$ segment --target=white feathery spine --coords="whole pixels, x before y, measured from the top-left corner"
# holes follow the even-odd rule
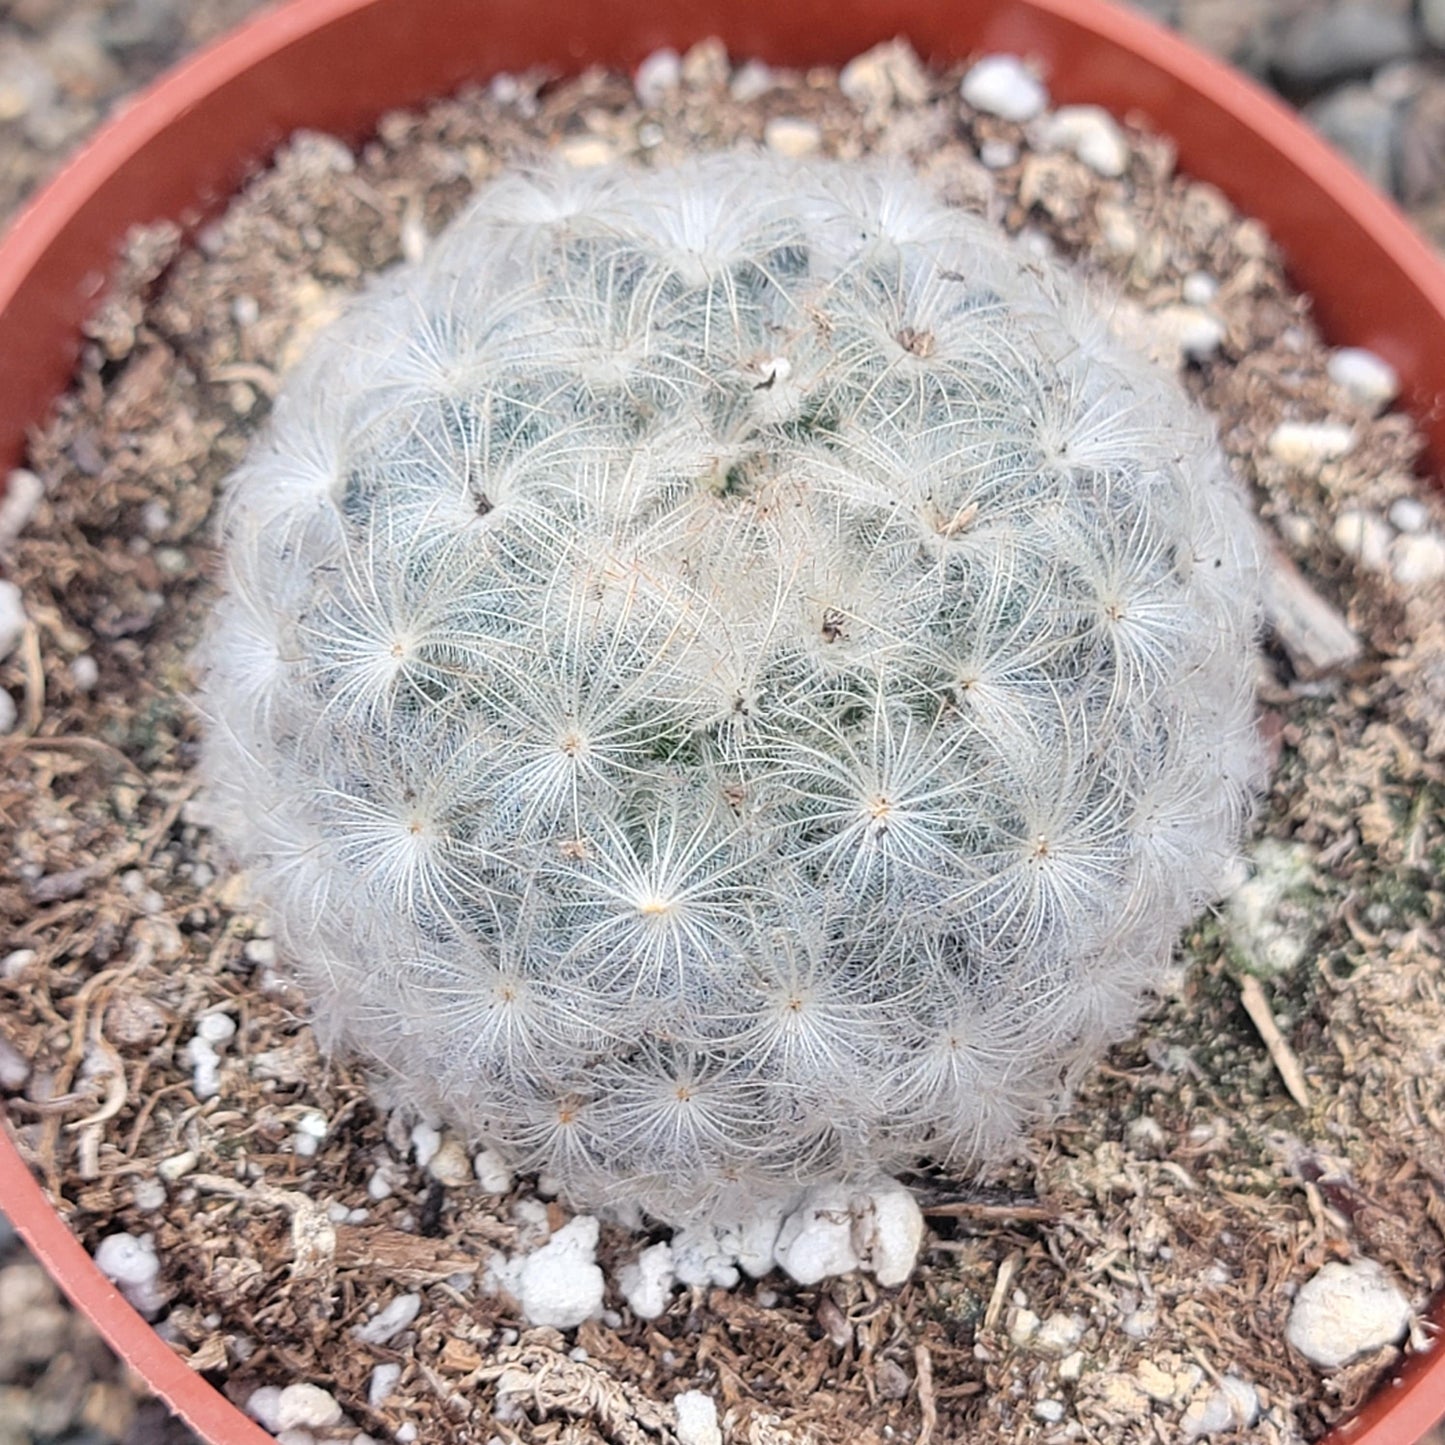
[[[940,205],[904,171],[725,152],[670,170],[514,173],[490,184],[421,262],[390,274],[322,337],[282,391],[270,431],[232,481],[224,516],[226,585],[204,648],[205,771],[218,827],[270,906],[325,1043],[369,1054],[411,1103],[447,1114],[523,1168],[548,1169],[578,1204],[625,1197],[678,1221],[727,1191],[866,1177],[929,1154],[966,1165],[1006,1148],[1105,1044],[1129,1030],[1180,929],[1227,876],[1262,773],[1250,698],[1259,591],[1252,521],[1205,422],[1174,383],[1122,348],[1082,286],[980,221]]]

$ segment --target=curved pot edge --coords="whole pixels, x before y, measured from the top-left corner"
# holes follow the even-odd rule
[[[1445,271],[1405,218],[1284,107],[1257,86],[1138,15],[1086,0],[976,0],[970,50],[1009,49],[1043,58],[1056,100],[1098,102],[1141,115],[1163,131],[1189,130],[1164,118],[1183,108],[1199,122],[1180,154],[1184,170],[1220,184],[1247,212],[1266,215],[1304,288],[1328,297],[1336,295],[1299,247],[1322,222],[1346,227],[1325,246],[1326,271],[1358,279],[1355,254],[1377,252],[1387,263],[1366,304],[1320,308],[1321,318],[1340,340],[1373,347],[1399,367],[1416,417],[1432,434],[1434,455],[1445,457],[1445,347],[1432,347],[1413,323],[1421,307],[1445,329]],[[78,350],[78,324],[94,306],[113,249],[129,223],[166,216],[199,220],[291,129],[302,123],[285,94],[257,104],[238,146],[185,168],[157,166],[157,148],[218,118],[217,99],[240,87],[256,103],[260,67],[304,68],[329,29],[370,23],[402,7],[393,0],[300,0],[261,13],[163,78],[108,123],[31,202],[0,245],[0,467],[20,460],[26,426],[63,387]],[[628,65],[660,44],[684,46],[704,34],[721,34],[736,54],[755,53],[781,64],[805,56],[838,62],[893,34],[908,34],[923,54],[958,56],[958,17],[946,0],[798,0],[772,39],[766,4],[705,0],[604,39],[594,32],[565,42],[548,31],[541,50],[565,67],[595,60]],[[104,1277],[42,1193],[9,1137],[0,1128],[0,1195],[20,1231],[63,1288],[190,1424],[210,1440],[260,1445],[271,1439],[182,1363]],[[1435,1350],[1415,1356],[1354,1420],[1330,1436],[1331,1445],[1403,1445],[1445,1413],[1445,1359]],[[1245,172],[1209,153],[1243,134],[1267,161],[1263,182],[1240,184]],[[433,95],[508,65],[452,54],[443,69],[454,78],[424,91]],[[1283,163],[1324,203],[1291,206],[1268,181]],[[475,0],[434,0],[431,22],[445,32],[445,8],[477,24]],[[47,276],[40,306],[16,319],[14,307],[40,272]],[[1137,70],[1121,98],[1120,50],[1151,66],[1141,89]],[[520,31],[544,34],[534,9]],[[827,55],[815,44],[821,28],[835,43]],[[1091,42],[1081,54],[1067,43],[1082,36]],[[356,101],[372,119],[383,107]],[[354,135],[359,117],[336,127]],[[1445,1303],[1432,1323],[1445,1330]]]

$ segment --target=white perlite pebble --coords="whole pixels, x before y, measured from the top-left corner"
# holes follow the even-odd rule
[[[1309,470],[1347,455],[1355,446],[1357,439],[1354,429],[1338,422],[1284,422],[1276,426],[1268,439],[1267,446],[1271,455],[1285,464],[1300,470]]]
[[[43,495],[43,484],[35,472],[20,467],[9,473],[0,501],[0,550],[4,549],[19,536],[34,514]]]
[[[193,1067],[192,1090],[198,1100],[203,1102],[216,1096],[220,1093],[219,1070],[219,1057],[211,1043],[199,1035],[191,1039],[187,1047],[187,1058]]]
[[[31,1072],[31,1065],[6,1039],[0,1038],[0,1087],[11,1093],[18,1092],[28,1080]]]
[[[361,1342],[374,1345],[385,1345],[414,1322],[421,1310],[422,1298],[419,1293],[408,1293],[396,1297],[367,1321],[355,1327],[352,1331],[353,1336]]]
[[[1096,105],[1062,106],[1046,119],[1042,128],[1042,140],[1046,146],[1068,151],[1092,171],[1105,178],[1117,178],[1127,167],[1131,152],[1122,130],[1107,111]]]
[[[446,1187],[459,1187],[472,1183],[475,1177],[472,1162],[465,1149],[455,1139],[446,1138],[428,1162],[426,1168],[429,1176]]]
[[[1335,1260],[1323,1266],[1300,1290],[1294,1302],[1286,1328],[1286,1341],[1316,1367],[1330,1370],[1404,1338],[1412,1313],[1408,1299],[1378,1263],[1362,1258],[1346,1264]]]
[[[1395,581],[1403,586],[1416,586],[1431,583],[1445,576],[1445,540],[1432,531],[1417,535],[1405,535],[1396,539],[1390,549],[1390,568]]]
[[[681,58],[677,51],[670,48],[662,48],[647,56],[637,68],[634,81],[635,92],[640,103],[645,107],[656,107],[667,96],[679,88],[682,77],[682,65]]]
[[[1387,515],[1392,526],[1402,533],[1413,534],[1425,531],[1429,521],[1429,510],[1424,503],[1414,497],[1402,497],[1397,499],[1390,505]]]
[[[1373,513],[1357,509],[1347,509],[1337,517],[1332,528],[1332,536],[1337,546],[1347,555],[1355,559],[1366,571],[1383,572],[1389,564],[1389,554],[1393,539],[1392,530],[1384,519]]]
[[[7,735],[13,731],[18,720],[18,708],[12,695],[7,691],[0,689],[0,735]]]
[[[813,154],[819,150],[822,140],[821,130],[813,121],[795,117],[778,117],[766,122],[764,129],[764,143],[769,150],[786,157],[797,158]]]
[[[1207,306],[1217,298],[1219,287],[1217,280],[1210,274],[1200,271],[1190,273],[1184,277],[1181,286],[1181,296],[1184,302],[1197,306]]]
[[[244,1403],[244,1411],[270,1433],[275,1434],[280,1429],[279,1418],[279,1404],[282,1391],[278,1386],[262,1386],[252,1391]]]
[[[675,1397],[674,1405],[677,1415],[676,1435],[679,1445],[723,1445],[716,1404],[712,1398],[704,1392],[693,1390],[684,1392]]]
[[[1391,365],[1372,351],[1362,348],[1345,347],[1334,351],[1326,365],[1329,378],[1359,403],[1379,409],[1387,407],[1399,393],[1399,376]]]
[[[425,1169],[429,1164],[441,1146],[442,1138],[440,1130],[424,1120],[414,1125],[410,1132],[414,1160],[419,1167]]]
[[[508,1194],[513,1186],[513,1176],[503,1157],[494,1150],[484,1149],[473,1159],[473,1172],[482,1191],[491,1194]]]
[[[871,1191],[866,1198],[866,1207],[858,1213],[855,1230],[855,1242],[863,1268],[873,1274],[880,1285],[894,1287],[902,1284],[912,1275],[923,1239],[925,1225],[922,1213],[911,1191],[901,1185],[889,1183]]]
[[[160,1210],[167,1201],[167,1192],[164,1182],[157,1178],[143,1178],[135,1181],[132,1187],[132,1202],[137,1211],[148,1214]]]
[[[799,1284],[812,1285],[827,1277],[851,1272],[859,1268],[861,1263],[854,1242],[852,1203],[846,1190],[838,1186],[824,1186],[810,1190],[804,1203],[784,1220],[775,1247],[777,1265]]]
[[[601,1314],[606,1283],[594,1257],[599,1234],[598,1222],[593,1216],[578,1216],[552,1235],[546,1244],[520,1261],[514,1292],[529,1324],[569,1330]]]
[[[661,1242],[642,1251],[637,1260],[626,1265],[618,1273],[618,1288],[638,1319],[655,1319],[664,1313],[676,1281],[672,1244]]]
[[[926,101],[928,94],[928,79],[916,54],[907,41],[899,38],[878,45],[847,63],[839,74],[839,88],[846,97],[862,109],[876,114],[887,109],[896,102],[906,105],[920,105]]]
[[[402,1372],[402,1364],[395,1362],[388,1362],[377,1365],[373,1370],[368,1384],[367,1401],[370,1409],[377,1410],[393,1392],[400,1380]]]
[[[15,649],[24,633],[27,621],[21,591],[17,585],[7,580],[0,580],[0,662],[8,657]]]
[[[1056,1424],[1063,1420],[1066,1410],[1064,1404],[1057,1399],[1047,1398],[1036,1402],[1033,1408],[1033,1414],[1043,1422]]]
[[[154,1319],[164,1307],[167,1299],[159,1284],[160,1265],[153,1238],[147,1235],[137,1237],[123,1231],[106,1236],[99,1242],[93,1256],[97,1268],[118,1287],[128,1302],[145,1318]]]
[[[1018,57],[1004,55],[982,57],[964,76],[960,88],[961,97],[975,109],[1009,121],[1022,123],[1040,115],[1048,105],[1048,95],[1044,86]]]
[[[327,1428],[335,1425],[341,1420],[343,1412],[340,1403],[327,1391],[310,1383],[298,1382],[282,1388],[276,1407],[276,1421],[281,1430],[296,1428],[302,1429]]]
[[[1193,1400],[1185,1410],[1180,1423],[1184,1440],[1192,1441],[1211,1434],[1249,1428],[1255,1424],[1259,1414],[1259,1398],[1256,1388],[1249,1382],[1237,1376],[1227,1374],[1209,1395]]]

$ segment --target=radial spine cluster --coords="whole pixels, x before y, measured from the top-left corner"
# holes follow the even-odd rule
[[[969,1164],[1007,1147],[1105,1044],[1129,1031],[1181,928],[1217,891],[1237,850],[1261,767],[1250,702],[1259,589],[1251,520],[1204,421],[1169,379],[1122,347],[1076,281],[983,222],[940,204],[907,173],[733,152],[668,170],[514,173],[490,184],[420,263],[394,271],[321,338],[282,390],[269,430],[232,482],[224,524],[225,590],[204,646],[205,773],[218,826],[265,902],[327,1046],[348,1045],[381,1065],[402,1100],[447,1117],[586,1205],[625,1197],[675,1222],[732,1193],[869,1177],[923,1156]]]

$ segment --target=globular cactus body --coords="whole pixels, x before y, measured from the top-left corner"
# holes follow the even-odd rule
[[[1076,282],[979,221],[943,207],[902,173],[726,153],[666,172],[535,173],[494,181],[421,263],[396,271],[324,336],[284,389],[268,434],[234,480],[225,521],[226,590],[204,647],[205,771],[224,837],[254,875],[327,1045],[353,1045],[388,1070],[402,1099],[447,1116],[584,1203],[626,1196],[676,1221],[731,1185],[760,1190],[870,1175],[923,1155],[975,1162],[1057,1101],[1062,1080],[1131,1026],[1181,927],[1222,883],[1260,770],[1250,702],[1257,587],[1250,521],[1203,421],[1169,380],[1119,346]]]

